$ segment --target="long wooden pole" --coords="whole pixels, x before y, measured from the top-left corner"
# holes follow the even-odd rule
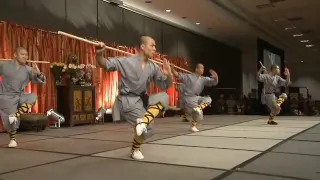
[[[96,42],[92,41],[73,35],[65,32],[59,31],[58,30],[58,34],[62,35],[75,39],[91,44],[96,46],[100,45]],[[107,46],[105,46],[107,49],[122,53],[129,55],[133,55],[134,54],[121,50],[119,50],[119,49]],[[185,72],[191,73],[191,71],[189,71],[180,67],[174,65],[172,65],[176,68],[181,70]],[[156,63],[162,65],[162,60],[158,59],[155,59],[158,61],[152,60],[155,64]]]
[[[32,60],[28,60],[25,62],[34,63],[42,63],[47,64],[51,62],[45,61],[36,61]],[[9,61],[12,59],[0,59],[0,61]]]

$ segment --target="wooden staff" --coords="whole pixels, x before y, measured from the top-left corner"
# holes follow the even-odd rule
[[[260,61],[259,62],[262,67],[264,67],[263,63]]]
[[[46,61],[38,61],[28,60],[25,62],[34,63],[42,63],[47,64],[51,62]],[[0,59],[0,61],[9,61],[12,59]]]
[[[259,61],[260,65],[265,68],[265,66],[263,64],[261,61]],[[267,73],[269,72],[265,69],[264,68],[264,72]]]
[[[58,34],[62,35],[75,39],[91,44],[97,46],[99,46],[98,42],[91,41],[74,35],[60,31],[58,31]],[[122,53],[129,55],[133,55],[134,54],[121,50],[119,50],[119,49],[107,46],[106,47],[105,45],[106,49],[108,49]],[[191,71],[189,71],[180,67],[174,65],[172,65],[176,68],[186,72],[191,73]],[[157,61],[151,59],[151,61],[153,61],[155,63],[162,65],[162,60],[158,59],[156,59]]]

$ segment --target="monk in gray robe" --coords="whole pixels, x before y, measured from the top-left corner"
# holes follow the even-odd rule
[[[183,99],[184,93],[184,84],[178,84],[176,85],[176,89],[179,93],[178,98],[178,105],[177,107],[181,109],[181,112],[182,122],[189,122],[188,118],[187,120],[187,115],[184,109],[184,97]]]
[[[2,122],[5,129],[8,134],[9,132],[10,141],[7,147],[17,147],[16,136],[17,130],[19,127],[20,122],[19,119],[20,115],[27,112],[36,102],[37,97],[34,93],[29,94],[25,93],[24,89],[29,82],[36,83],[45,83],[46,78],[45,78],[44,74],[39,71],[39,69],[35,63],[32,64],[33,67],[26,65],[26,61],[28,58],[28,53],[26,49],[21,47],[17,47],[14,53],[14,59],[3,62],[0,63],[0,76],[2,76],[2,80],[0,83],[0,113]]]
[[[290,73],[288,68],[285,68],[285,72],[284,73],[286,77],[286,79],[284,79],[279,76],[280,72],[279,66],[275,65],[272,65],[270,69],[272,71],[269,73],[267,73],[266,69],[263,65],[260,69],[257,74],[257,77],[258,81],[263,82],[264,86],[261,97],[262,104],[266,104],[270,111],[269,119],[267,123],[267,124],[272,125],[277,125],[278,123],[274,121],[274,116],[278,115],[280,113],[281,109],[281,104],[287,99],[287,95],[283,92],[277,99],[276,92],[277,94],[277,89],[282,86],[289,86],[291,82],[290,81]],[[262,72],[266,72],[263,75]]]
[[[193,120],[191,122],[191,131],[195,132],[199,131],[197,127],[196,126],[198,121],[202,120],[203,118],[203,114],[202,110],[211,104],[212,100],[210,97],[203,97],[199,96],[200,94],[203,90],[205,86],[209,87],[218,85],[218,76],[216,72],[210,69],[209,71],[211,75],[211,77],[203,77],[204,66],[201,64],[197,64],[195,70],[195,72],[190,74],[186,73],[179,73],[173,70],[173,67],[172,70],[173,74],[183,83],[185,87],[184,90],[184,104],[185,110],[188,115],[192,116]]]
[[[172,86],[172,76],[170,64],[167,60],[164,60],[163,65],[163,70],[156,64],[150,60],[155,52],[155,41],[151,37],[143,36],[140,40],[140,52],[135,55],[124,57],[116,57],[104,59],[102,53],[106,46],[102,42],[97,48],[101,47],[96,52],[96,57],[99,65],[109,72],[114,71],[120,71],[119,92],[113,106],[113,119],[115,120],[124,119],[135,127],[135,133],[132,146],[131,155],[132,159],[140,160],[144,158],[140,150],[141,145],[145,139],[153,135],[153,119],[168,108],[169,104],[169,97],[167,93],[163,92],[148,96],[145,94],[150,82],[155,82],[157,86],[164,90],[166,90]]]

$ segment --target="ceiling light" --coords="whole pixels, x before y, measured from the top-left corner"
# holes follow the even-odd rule
[[[303,36],[303,34],[294,34],[293,37],[299,37]]]
[[[195,23],[198,25],[200,25],[200,23]]]
[[[171,12],[171,10],[166,10],[166,12]]]
[[[302,40],[299,42],[304,43],[309,42],[309,40]]]
[[[308,47],[313,47],[315,45],[310,44],[305,46],[307,47],[310,48]]]
[[[294,29],[296,29],[296,27],[294,26],[290,27],[285,28],[286,31]]]
[[[302,64],[304,61],[301,61]]]
[[[286,21],[288,19],[284,18],[277,18],[279,19],[274,19],[275,23],[276,22]]]

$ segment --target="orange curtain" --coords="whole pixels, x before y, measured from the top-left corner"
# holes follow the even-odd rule
[[[56,33],[5,22],[0,22],[0,58],[11,59],[15,48],[19,46],[25,47],[29,53],[29,59],[39,61],[60,62],[67,63],[68,56],[71,54],[77,55],[80,63],[96,65],[95,56],[95,47],[87,43],[59,35]],[[118,81],[119,79],[118,72],[104,72],[101,68],[97,68],[93,74],[93,85],[96,86],[96,108],[103,106],[110,109],[118,93]],[[47,84],[41,85],[29,84],[24,91],[34,93],[38,95],[37,104],[32,108],[32,112],[39,113],[43,113],[52,108],[56,108],[56,91],[54,79],[50,71],[50,64],[38,64],[39,68],[47,77]],[[172,57],[165,57],[174,65],[187,69],[188,65],[184,59]],[[174,87],[167,90],[170,97],[170,106],[175,106],[177,94]],[[134,54],[137,53],[137,49],[122,46],[118,46],[114,44],[108,45]],[[104,57],[125,56],[125,54],[106,49]],[[153,84],[151,84],[148,90],[149,94],[162,91]],[[163,59],[162,54],[156,54],[154,58]]]

